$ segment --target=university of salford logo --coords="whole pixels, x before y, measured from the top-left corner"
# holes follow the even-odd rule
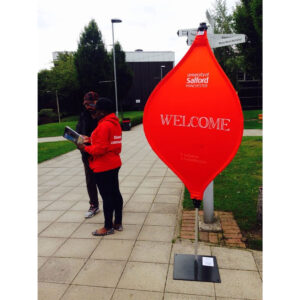
[[[191,87],[204,88],[208,86],[209,80],[209,73],[189,73],[187,74],[186,83],[186,87]]]

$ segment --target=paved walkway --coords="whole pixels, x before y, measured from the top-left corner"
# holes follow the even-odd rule
[[[120,184],[124,202],[124,231],[105,237],[92,237],[91,232],[103,225],[103,215],[102,211],[95,217],[87,220],[83,217],[88,207],[88,196],[86,191],[84,172],[79,151],[76,150],[38,165],[39,179],[38,195],[39,269],[39,300],[78,300],[111,299],[118,300],[134,299],[138,300],[175,299],[219,299],[262,299],[262,252],[221,247],[206,243],[199,243],[198,255],[216,255],[222,282],[217,284],[204,282],[184,281],[173,280],[173,271],[174,253],[194,254],[194,244],[190,241],[177,239],[180,214],[180,201],[183,190],[183,184],[152,151],[143,134],[142,126],[136,126],[131,131],[123,133],[123,148],[122,155],[123,165],[120,171]]]

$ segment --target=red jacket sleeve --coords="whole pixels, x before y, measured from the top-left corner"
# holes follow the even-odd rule
[[[108,149],[110,145],[110,128],[109,123],[103,123],[100,129],[99,126],[93,133],[91,137],[91,145],[84,148],[84,152],[85,151],[93,156],[98,155],[102,155],[108,152]]]

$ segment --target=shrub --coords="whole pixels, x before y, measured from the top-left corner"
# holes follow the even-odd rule
[[[58,120],[58,116],[56,112],[55,113],[53,109],[41,109],[39,113],[38,111],[38,125],[43,124],[57,122]]]

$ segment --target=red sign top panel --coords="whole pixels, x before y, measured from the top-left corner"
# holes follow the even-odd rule
[[[243,115],[239,99],[235,90],[216,60],[208,43],[206,32],[202,35],[197,35],[195,40],[188,52],[175,68],[169,72],[157,86],[150,96],[145,107],[143,123],[145,135],[154,151],[183,182],[191,194],[192,199],[202,200],[204,191],[208,184],[230,163],[237,151],[241,141],[243,132]]]

